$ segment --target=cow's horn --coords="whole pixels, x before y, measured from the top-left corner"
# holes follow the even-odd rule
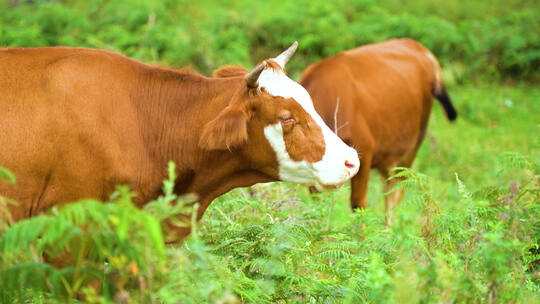
[[[258,87],[258,79],[263,70],[266,68],[266,62],[262,62],[262,63],[258,65],[245,76],[246,81],[248,86],[254,88]]]
[[[275,60],[283,69],[287,63],[292,56],[295,52],[298,46],[298,42],[296,40],[288,49],[283,52],[278,56],[274,58],[274,62]]]

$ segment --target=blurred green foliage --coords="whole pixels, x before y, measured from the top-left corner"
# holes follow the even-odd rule
[[[0,166],[0,180],[3,180],[13,184],[17,183],[16,182],[16,178],[14,174],[10,171],[7,169]]]
[[[191,65],[206,74],[224,64],[238,64],[249,66],[267,57],[273,57],[297,39],[301,46],[289,69],[295,77],[309,64],[343,50],[396,37],[408,37],[419,40],[438,56],[455,81],[466,82],[471,79],[508,80],[516,79],[534,82],[540,81],[540,8],[537,1],[512,0],[474,1],[408,0],[316,1],[310,0],[284,1],[272,0],[255,2],[244,0],[216,1],[203,0],[199,1],[174,0],[156,1],[130,0],[99,0],[93,1],[68,0],[47,2],[41,1],[5,1],[0,6],[0,46],[44,46],[57,45],[80,46],[113,50],[144,61],[176,66]]]

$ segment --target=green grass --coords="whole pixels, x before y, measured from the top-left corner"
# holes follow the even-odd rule
[[[497,167],[499,154],[506,151],[518,152],[535,161],[537,169],[540,158],[540,136],[534,136],[540,134],[540,120],[537,114],[540,113],[540,91],[538,87],[525,85],[509,86],[479,84],[472,86],[449,88],[450,93],[459,113],[459,117],[455,124],[448,123],[439,106],[435,105],[431,119],[428,135],[419,153],[415,166],[420,171],[437,178],[444,179],[456,172],[468,183],[472,186],[478,186],[488,182],[495,183],[507,180],[501,178]]]

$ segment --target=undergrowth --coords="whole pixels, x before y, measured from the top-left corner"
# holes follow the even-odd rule
[[[133,206],[129,190],[121,186],[108,204],[87,200],[54,209],[49,213],[9,225],[0,240],[0,298],[3,303],[69,301],[78,298],[90,303],[122,302],[185,303],[223,302],[274,303],[372,303],[489,302],[529,302],[538,300],[540,290],[539,211],[540,192],[537,167],[526,157],[517,153],[505,153],[500,156],[500,169],[521,175],[522,183],[513,182],[470,190],[456,173],[457,201],[451,205],[440,200],[437,190],[441,182],[411,169],[399,168],[397,175],[406,178],[399,186],[407,189],[408,197],[396,210],[393,227],[384,229],[381,217],[370,209],[353,214],[337,222],[332,221],[332,207],[345,191],[310,196],[303,187],[284,185],[258,185],[251,190],[241,189],[221,198],[205,217],[202,228],[180,245],[165,246],[159,220],[185,212],[190,199],[178,198],[173,194],[174,167],[164,185],[164,196],[140,210]]]

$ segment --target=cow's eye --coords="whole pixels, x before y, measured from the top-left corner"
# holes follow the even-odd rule
[[[293,117],[291,116],[287,116],[283,117],[279,117],[280,121],[283,123],[293,123],[295,121]]]
[[[295,121],[291,113],[287,110],[283,110],[278,114],[278,118],[284,127],[290,126],[290,127],[294,126],[294,123]]]

